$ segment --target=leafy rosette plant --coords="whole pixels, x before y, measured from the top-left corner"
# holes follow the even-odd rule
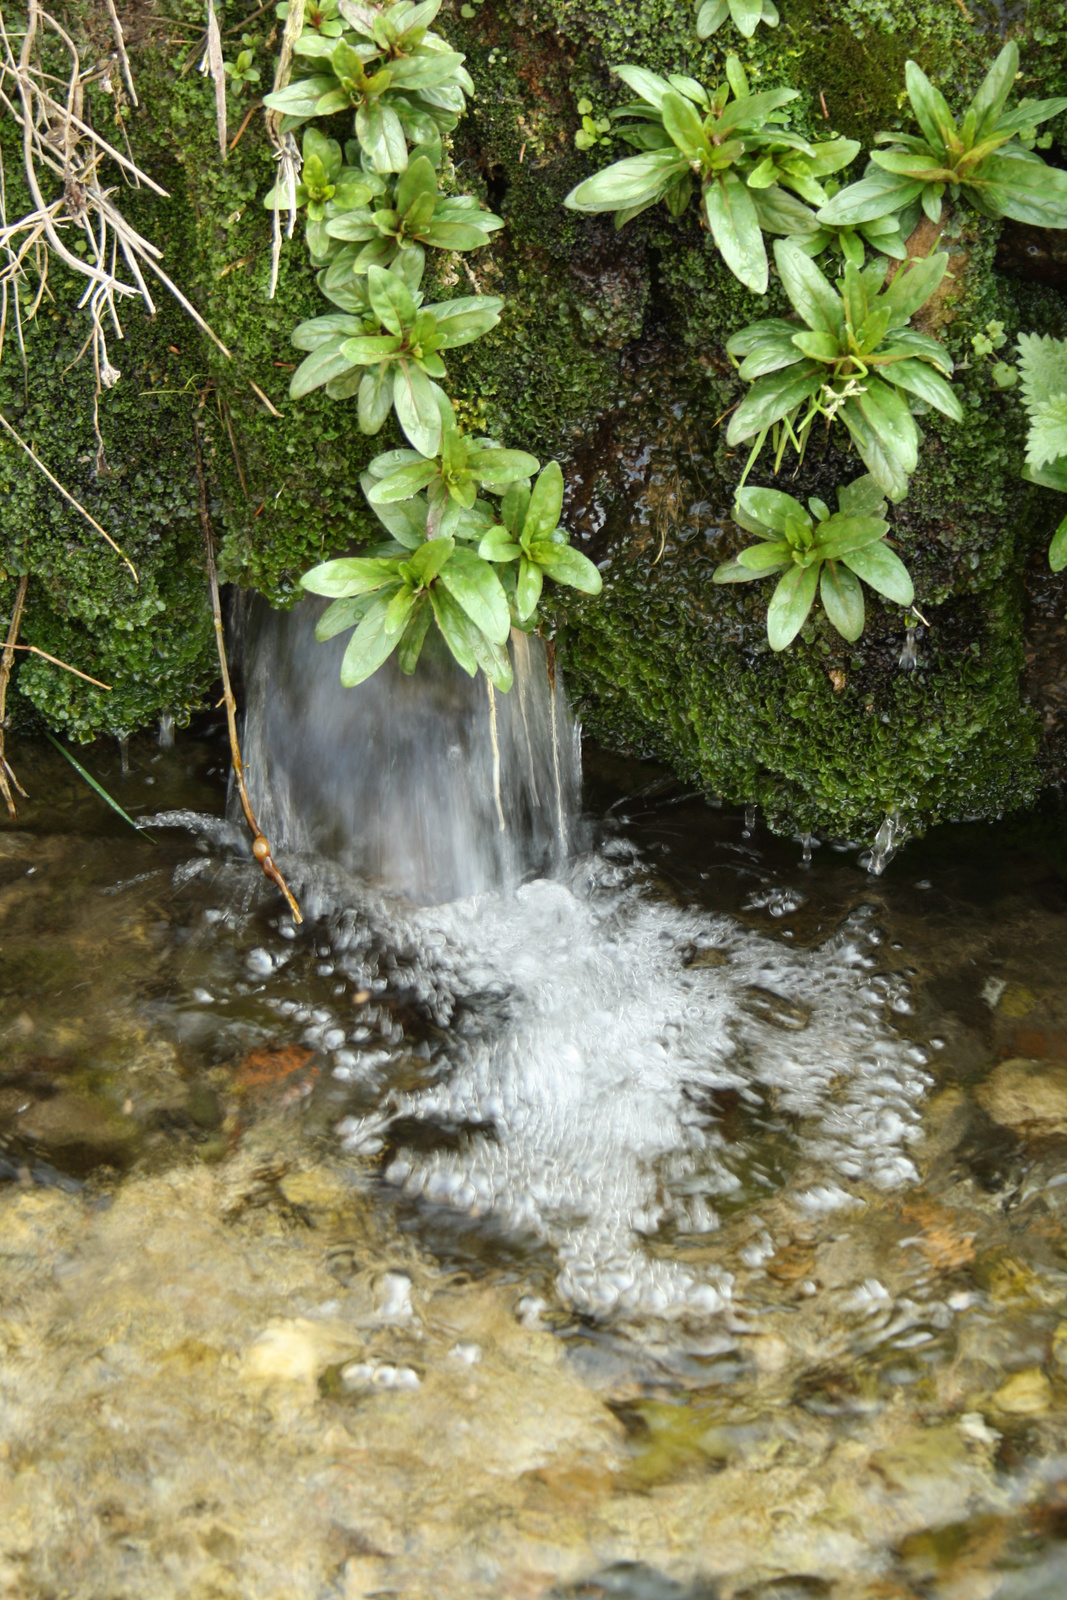
[[[310,0],[305,6],[304,17],[304,30],[316,32],[325,37],[337,39],[344,31],[345,25],[339,11],[338,0]],[[288,18],[289,5],[284,1],[275,8],[277,18],[284,21]]]
[[[563,495],[563,479],[558,463],[551,462],[532,485],[512,482],[502,501],[505,524],[497,523],[490,506],[479,500],[460,510],[451,533],[427,537],[430,504],[420,492],[401,502],[374,506],[394,539],[370,556],[336,559],[315,567],[300,580],[306,590],[333,599],[317,625],[316,636],[323,641],[355,625],[341,668],[342,683],[354,685],[367,679],[397,649],[400,668],[413,673],[431,623],[435,623],[457,663],[472,676],[481,668],[495,687],[508,692],[513,675],[506,645],[512,624],[528,626],[536,613],[544,576],[595,595],[601,588],[600,574],[589,560],[570,547],[558,525]]]
[[[289,189],[281,182],[276,183],[264,199],[264,207],[269,210],[307,209],[306,239],[312,260],[319,264],[329,255],[331,243],[326,231],[326,221],[347,212],[365,208],[374,196],[382,194],[385,188],[383,179],[362,169],[358,144],[350,140],[343,155],[339,142],[325,137],[316,128],[306,128],[302,142],[302,165],[300,182]]]
[[[860,638],[865,622],[865,604],[861,581],[896,603],[910,607],[914,599],[913,584],[905,566],[885,542],[890,526],[884,519],[886,504],[875,478],[867,475],[838,490],[839,511],[832,515],[824,502],[812,496],[806,509],[793,497],[776,490],[750,487],[739,490],[733,516],[736,523],[762,541],[719,566],[713,577],[716,584],[748,582],[781,573],[767,612],[767,638],[773,650],[782,651],[792,642],[808,617],[818,592],[828,619],[840,635],[850,642]]]
[[[493,233],[504,226],[502,219],[487,211],[482,211],[474,196],[441,197],[434,165],[427,155],[413,151],[409,164],[388,193],[382,195],[373,208],[349,208],[325,224],[325,231],[331,239],[364,245],[352,260],[351,271],[358,275],[373,265],[388,266],[400,252],[420,245],[461,252],[487,246]]]
[[[947,381],[954,364],[938,341],[907,326],[913,313],[932,295],[947,269],[946,252],[916,262],[882,289],[886,261],[879,257],[862,270],[847,261],[839,290],[795,241],[777,241],[775,255],[782,283],[803,325],[775,317],[749,326],[727,340],[727,352],[741,360],[740,375],[753,385],[733,414],[726,438],[731,446],[755,438],[742,483],[773,427],[777,432],[776,472],[789,441],[802,459],[815,420],[823,416],[828,426],[840,416],[869,472],[891,501],[902,500],[917,462],[919,435],[908,401],[911,397],[961,422],[963,410]]]
[[[372,460],[363,479],[364,493],[380,516],[382,507],[407,500],[425,491],[428,505],[427,536],[454,535],[463,519],[462,514],[475,508],[479,488],[500,495],[513,483],[527,481],[540,468],[537,459],[525,452],[505,449],[490,438],[462,435],[455,426],[451,406],[441,414],[443,423],[439,452],[430,457],[402,449],[386,452]]]
[[[339,312],[297,326],[292,342],[311,351],[291,379],[290,395],[297,399],[325,384],[331,398],[342,399],[358,393],[358,423],[364,434],[377,434],[393,406],[406,436],[423,456],[435,456],[441,444],[442,402],[451,413],[451,404],[435,382],[448,375],[440,351],[468,344],[497,324],[504,301],[494,296],[465,297],[422,307],[420,292],[412,293],[399,275],[372,265],[366,275],[369,317],[358,319]]]
[[[768,286],[768,265],[763,233],[812,234],[819,227],[811,210],[780,184],[776,165],[788,152],[813,164],[807,176],[814,181],[820,158],[815,147],[773,123],[780,109],[797,97],[797,91],[783,88],[753,95],[737,57],[730,55],[726,66],[728,81],[710,94],[692,78],[675,74],[666,79],[637,66],[623,66],[612,69],[640,96],[639,104],[623,108],[615,116],[636,119],[636,126],[620,129],[642,152],[616,163],[576,186],[563,202],[571,209],[591,213],[614,210],[617,228],[662,199],[674,216],[683,213],[692,195],[695,180],[701,191],[701,215],[728,267],[748,288],[762,295]],[[798,168],[790,169],[798,181],[805,181]]]
[[[264,105],[284,114],[283,129],[297,126],[314,116],[329,116],[347,109],[355,112],[355,135],[364,153],[377,173],[402,172],[408,163],[408,144],[430,144],[454,128],[465,107],[465,94],[472,92],[472,83],[463,66],[464,57],[427,30],[439,7],[439,0],[416,6],[405,0],[384,8],[357,6],[340,0],[339,10],[352,31],[337,40],[306,28],[294,48],[298,57],[320,63],[322,69],[264,97]]]
[[[868,223],[852,225],[821,223],[816,233],[795,240],[810,257],[817,257],[827,250],[860,268],[865,264],[867,245],[877,254],[903,262],[908,258],[907,241],[921,215],[921,205],[916,201],[902,211],[875,219]]]
[[[1023,334],[1018,339],[1021,391],[1029,423],[1023,477],[1036,484],[1067,493],[1067,341],[1045,336]],[[1050,546],[1049,557],[1052,570],[1058,571],[1067,566],[1067,519],[1066,515],[1057,528]]]
[[[906,88],[921,134],[878,133],[876,141],[890,146],[874,153],[865,178],[839,192],[818,214],[820,222],[856,225],[898,212],[917,199],[932,221],[939,222],[945,190],[955,202],[961,195],[980,213],[991,218],[1005,217],[1042,227],[1067,228],[1067,172],[1049,168],[1031,147],[1037,125],[1067,109],[1067,98],[1021,101],[1013,111],[1004,111],[1018,68],[1018,47],[1013,40],[1004,47],[958,125],[944,97],[914,61],[906,62]]]
[[[772,0],[702,0],[697,12],[696,27],[697,36],[702,40],[710,38],[729,18],[746,39],[751,38],[761,22],[770,27],[777,27],[780,19],[778,11]]]

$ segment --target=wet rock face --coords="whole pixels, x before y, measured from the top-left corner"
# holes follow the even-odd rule
[[[1035,227],[1008,219],[1003,225],[997,245],[996,260],[997,270],[1025,280],[1063,292],[1067,289],[1067,239],[1063,230]]]

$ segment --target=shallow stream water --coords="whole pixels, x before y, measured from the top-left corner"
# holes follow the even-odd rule
[[[585,751],[584,822],[569,816],[568,853],[547,871],[456,898],[388,887],[397,843],[378,829],[372,866],[309,836],[281,860],[307,914],[296,928],[227,819],[225,730],[206,724],[163,750],[146,737],[84,759],[133,817],[165,817],[145,838],[125,827],[50,748],[13,751],[29,801],[0,835],[0,1596],[104,1597],[622,1597],[626,1600],[1049,1600],[1067,1593],[1067,854],[1062,816],[942,831],[906,845],[878,879],[865,870],[859,845],[813,849],[769,836],[757,818],[709,805],[654,769]],[[512,711],[500,710],[504,760],[522,758]]]

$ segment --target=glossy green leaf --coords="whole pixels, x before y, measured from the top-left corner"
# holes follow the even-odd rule
[[[730,11],[733,22],[745,39],[752,37],[761,18],[763,7],[763,0],[730,0]]]
[[[541,596],[543,584],[543,573],[540,566],[523,555],[520,561],[515,594],[515,611],[520,621],[527,621],[534,615]]]
[[[375,505],[404,500],[424,489],[437,474],[437,463],[431,459],[401,466],[376,482],[367,494],[368,500]]]
[[[1049,550],[1049,563],[1052,570],[1057,572],[1067,566],[1067,515],[1058,526],[1052,540]]]
[[[905,65],[905,77],[907,92],[923,135],[934,148],[947,149],[957,131],[955,122],[944,96],[932,83],[915,61],[909,59]]]
[[[783,541],[762,543],[741,551],[736,558],[739,564],[749,570],[760,573],[778,569],[792,560],[791,546]]]
[[[607,211],[655,200],[689,169],[684,156],[672,145],[669,149],[651,150],[618,162],[579,184],[568,195],[562,203],[570,209],[587,212]]]
[[[751,193],[734,171],[728,170],[712,177],[704,186],[703,200],[706,217],[716,245],[730,269],[746,287],[758,294],[766,293],[768,277],[768,265],[763,239]]]
[[[727,445],[734,445],[759,433],[784,417],[798,405],[815,394],[825,380],[823,367],[806,360],[782,373],[773,373],[756,381],[731,418],[727,433]]]
[[[889,500],[896,504],[906,496],[908,485],[908,475],[898,458],[886,448],[878,433],[872,428],[854,399],[848,399],[839,416],[846,426],[869,473]]]
[[[324,642],[355,625],[362,619],[370,603],[371,596],[363,595],[335,600],[326,609],[319,618],[315,628],[315,637],[318,642]]]
[[[664,79],[642,67],[634,65],[613,66],[612,71],[643,100],[657,109],[661,108],[665,95],[670,92],[670,84]]]
[[[289,389],[290,398],[298,399],[327,383],[331,379],[350,370],[355,364],[342,353],[342,347],[345,341],[339,337],[334,340],[322,343],[301,362],[291,378]]]
[[[1000,52],[971,103],[970,109],[975,113],[976,127],[976,139],[980,140],[991,132],[1005,105],[1014,83],[1019,59],[1017,43],[1013,40],[1008,42]]]
[[[434,384],[414,361],[407,359],[394,364],[393,400],[398,420],[405,434],[415,448],[426,457],[436,457],[441,441],[442,424]]]
[[[839,486],[837,494],[839,508],[841,513],[848,516],[868,516],[881,518],[886,510],[884,493],[876,482],[868,473],[848,484]]]
[[[541,471],[532,489],[521,532],[522,544],[527,545],[533,540],[547,539],[558,524],[562,508],[564,489],[563,475],[558,462],[552,460]]]
[[[820,595],[827,617],[840,635],[851,642],[859,638],[863,630],[865,618],[865,607],[862,588],[857,578],[847,567],[837,561],[828,561],[822,568],[820,580]]]
[[[676,146],[682,150],[689,161],[697,160],[710,150],[709,142],[703,128],[703,124],[691,101],[672,89],[663,98],[662,107],[663,125]]]
[[[340,675],[341,683],[346,687],[354,687],[374,674],[389,656],[398,642],[396,636],[385,632],[385,620],[393,594],[389,592],[375,597],[349,641],[342,662]]]
[[[789,239],[775,242],[774,255],[785,291],[797,311],[811,329],[824,332],[836,341],[844,318],[844,307],[841,297],[816,264],[796,243]]]
[[[868,376],[856,401],[864,417],[887,451],[896,456],[907,475],[915,471],[918,455],[918,429],[904,398],[888,384],[873,376]]]
[[[531,478],[538,471],[539,465],[537,459],[525,452],[514,450],[479,448],[468,452],[468,466],[474,477],[487,486],[502,486],[519,479]]]
[[[433,613],[439,629],[454,659],[472,677],[477,674],[478,662],[472,647],[473,626],[463,610],[441,584],[435,584],[429,592]]]
[[[427,541],[414,551],[409,559],[409,564],[419,584],[424,587],[429,585],[438,574],[450,558],[455,548],[455,540],[450,537],[440,537]]]
[[[383,620],[383,629],[385,634],[391,637],[399,634],[405,629],[416,603],[415,590],[405,585],[398,589],[390,601]]]
[[[921,195],[923,185],[922,181],[876,169],[861,180],[843,189],[815,214],[819,222],[833,226],[847,225],[853,226],[898,213]]]
[[[398,561],[363,557],[344,557],[318,564],[301,577],[300,584],[306,591],[328,597],[348,597],[371,593],[396,580]]]
[[[503,643],[508,637],[510,629],[510,614],[505,594],[493,567],[464,546],[457,546],[448,565],[441,571],[439,580],[475,625],[492,641]]]
[[[405,675],[411,675],[415,670],[433,614],[432,607],[427,595],[419,597],[410,615],[406,626],[397,648],[397,658],[400,669]]]
[[[919,360],[907,359],[881,369],[888,380],[916,396],[957,422],[963,421],[963,411],[959,400],[946,380],[928,364]]]
[[[600,594],[603,585],[600,572],[591,560],[569,545],[546,541],[534,541],[529,546],[529,555],[554,581],[591,595]]]
[[[777,585],[768,608],[767,621],[768,642],[776,652],[785,649],[793,640],[806,619],[814,599],[818,581],[819,568],[817,563],[807,568],[793,566],[787,570]]]
[[[903,606],[910,606],[914,600],[914,590],[911,578],[901,560],[882,542],[877,542],[842,558],[846,565],[868,585],[891,600]]]
[[[359,428],[364,434],[373,435],[380,431],[389,414],[393,399],[392,370],[387,362],[363,373],[358,391],[358,408],[357,417]]]
[[[836,560],[857,549],[861,549],[881,538],[889,531],[889,524],[882,518],[839,513],[821,525],[818,548],[820,556],[827,560]]]
[[[735,559],[719,564],[713,575],[713,582],[717,584],[734,583],[746,583],[756,581],[767,574],[754,571],[743,566]]]
[[[939,252],[898,271],[890,284],[879,298],[881,305],[889,307],[891,313],[890,326],[894,327],[907,321],[931,296],[939,286],[948,267],[948,252]]]
[[[697,13],[696,27],[697,37],[703,40],[711,36],[729,16],[728,0],[704,0]]]
[[[804,526],[811,527],[811,520],[799,501],[784,492],[768,488],[746,486],[737,493],[735,512],[739,510],[759,526],[779,534],[784,533],[787,521],[791,518],[799,520]]]
[[[500,512],[504,525],[516,538],[521,533],[531,495],[530,485],[522,481],[512,481],[502,496]]]

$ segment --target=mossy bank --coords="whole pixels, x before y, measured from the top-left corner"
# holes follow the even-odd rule
[[[755,87],[796,86],[795,127],[864,139],[902,122],[903,60],[916,57],[956,104],[972,91],[1004,41],[995,9],[916,0],[781,0],[782,25],[744,42],[730,26],[700,44],[689,9],[662,1],[558,0],[511,9],[489,0],[444,6],[440,28],[465,53],[478,93],[452,141],[456,186],[482,195],[508,224],[486,251],[437,259],[434,299],[477,288],[507,296],[502,327],[448,361],[460,420],[564,465],[573,540],[603,565],[604,596],[558,609],[559,648],[587,728],[610,747],[659,756],[712,793],[765,806],[775,827],[865,836],[893,811],[913,826],[1025,807],[1065,762],[1054,705],[1067,594],[1041,567],[1057,512],[1052,495],[1021,482],[1023,414],[1015,391],[999,389],[970,340],[996,319],[1012,342],[1020,329],[1067,334],[1067,309],[1053,270],[1040,283],[1017,275],[999,225],[957,215],[946,230],[955,278],[933,315],[956,361],[965,425],[926,415],[919,469],[893,523],[925,623],[909,647],[901,609],[873,600],[863,638],[849,646],[816,618],[781,656],[766,646],[766,586],[713,588],[713,567],[740,543],[727,512],[744,459],[727,453],[719,421],[742,394],[723,344],[739,326],[784,307],[776,280],[760,299],[728,275],[691,210],[680,220],[649,211],[622,230],[561,208],[568,189],[623,148],[575,149],[580,98],[600,116],[620,99],[607,67],[623,59],[718,82],[727,48],[738,49]],[[38,315],[25,325],[26,371],[9,328],[0,374],[3,413],[131,558],[139,583],[8,439],[0,447],[0,614],[8,616],[18,575],[31,573],[23,638],[113,685],[109,694],[32,657],[20,663],[8,705],[16,725],[35,716],[77,738],[127,734],[168,711],[180,722],[203,702],[214,674],[198,510],[193,416],[205,438],[210,513],[219,537],[222,575],[287,605],[306,566],[372,533],[358,478],[368,456],[400,436],[363,441],[322,393],[290,402],[291,327],[324,308],[301,241],[285,247],[277,296],[269,301],[270,219],[261,204],[274,168],[258,114],[221,162],[210,85],[197,73],[201,7],[174,3],[155,13],[134,8],[126,24],[141,108],[92,87],[86,95],[99,128],[121,119],[138,159],[171,193],[166,202],[123,187],[120,201],[234,356],[228,362],[162,293],[157,318],[123,308],[124,341],[108,340],[121,380],[99,398],[102,463],[92,427],[92,358],[77,359],[88,330],[73,278],[53,267]],[[1067,4],[1044,3],[1013,24],[1023,57],[1019,92],[1049,96],[1066,90]],[[786,488],[802,497],[857,474],[858,460],[820,447]],[[78,0],[64,22],[86,46],[101,38],[107,15]],[[279,31],[270,12],[249,22],[260,70],[269,77]],[[19,155],[9,126],[4,141],[8,220],[17,214]],[[254,6],[229,3],[220,15],[229,57]],[[1067,117],[1052,124],[1054,162],[1067,144]],[[231,142],[250,102],[230,102]]]

